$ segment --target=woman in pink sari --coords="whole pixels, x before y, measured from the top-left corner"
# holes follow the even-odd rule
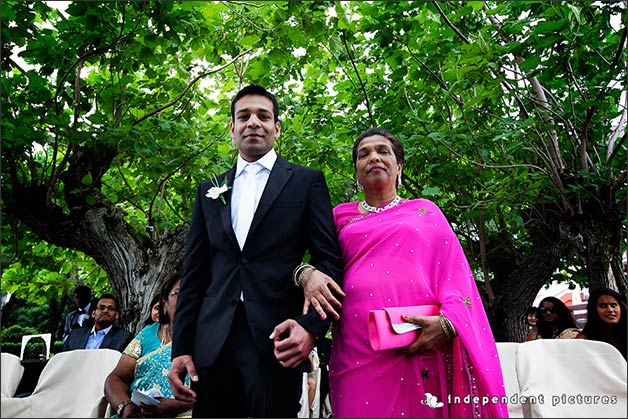
[[[297,282],[302,284],[309,301],[323,317],[326,310],[336,317],[332,333],[333,342],[329,373],[331,408],[334,417],[507,417],[503,380],[495,342],[470,267],[457,238],[444,215],[436,205],[426,199],[406,200],[396,195],[403,164],[403,149],[399,140],[386,130],[373,128],[362,133],[354,143],[353,158],[357,180],[364,187],[365,201],[339,204],[334,210],[336,227],[343,254],[344,270],[344,292],[329,277],[323,282],[320,275],[309,275],[316,267],[298,270]],[[367,322],[370,310],[409,306],[435,306],[438,314],[427,316],[406,316],[405,321],[422,326],[417,339],[405,348],[375,351],[370,342]],[[343,298],[341,318],[332,306],[341,306],[333,294]]]

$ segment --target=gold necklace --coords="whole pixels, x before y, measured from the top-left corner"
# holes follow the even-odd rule
[[[171,341],[171,336],[170,329],[168,324],[163,324],[162,331],[161,345],[165,345]]]
[[[388,204],[383,207],[376,207],[369,205],[366,201],[366,200],[361,201],[360,205],[361,203],[362,208],[368,212],[374,213],[378,213],[393,207],[399,204],[401,197],[397,195],[396,196],[389,204]]]

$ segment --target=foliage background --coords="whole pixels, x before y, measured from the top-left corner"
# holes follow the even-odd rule
[[[460,239],[474,269],[491,322],[515,341],[523,336],[523,313],[543,284],[556,279],[593,286],[608,285],[626,292],[626,215],[626,2],[460,2],[408,1],[337,2],[329,1],[287,2],[230,1],[210,2],[71,2],[63,12],[44,2],[2,1],[2,288],[30,306],[49,306],[48,330],[54,330],[68,306],[68,297],[76,284],[87,283],[99,293],[112,289],[123,308],[122,324],[137,330],[160,283],[180,264],[195,184],[230,167],[235,156],[227,130],[230,99],[240,87],[254,81],[274,91],[281,105],[282,136],[275,145],[278,152],[292,161],[321,169],[325,174],[334,204],[360,198],[353,180],[350,150],[357,133],[372,125],[388,128],[400,138],[406,149],[402,195],[409,198],[427,197],[443,208]]]

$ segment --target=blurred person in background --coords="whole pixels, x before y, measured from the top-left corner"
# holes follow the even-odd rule
[[[618,292],[608,288],[598,288],[590,292],[589,299],[587,305],[587,321],[581,333],[577,334],[577,338],[582,339],[596,340],[608,343],[615,347],[626,359],[627,355],[627,308],[625,303]]]
[[[580,331],[577,327],[573,316],[569,308],[559,299],[552,296],[547,296],[539,303],[537,323],[538,333],[542,339],[568,339],[575,338]]]

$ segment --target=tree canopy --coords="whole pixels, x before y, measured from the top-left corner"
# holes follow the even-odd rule
[[[627,253],[626,218],[626,9],[622,2],[370,1],[71,2],[63,12],[46,2],[2,1],[2,225],[3,289],[34,300],[60,298],[75,281],[109,285],[121,302],[124,323],[136,327],[159,285],[181,264],[195,185],[231,166],[236,155],[228,134],[230,99],[241,86],[254,82],[266,86],[280,100],[282,132],[275,149],[287,159],[324,170],[334,205],[361,196],[355,187],[350,151],[356,134],[370,126],[386,127],[402,141],[406,151],[401,194],[407,198],[426,197],[441,206],[461,240],[477,276],[491,320],[513,338],[523,333],[523,314],[542,285],[554,278],[626,291],[626,273],[621,257]]]

